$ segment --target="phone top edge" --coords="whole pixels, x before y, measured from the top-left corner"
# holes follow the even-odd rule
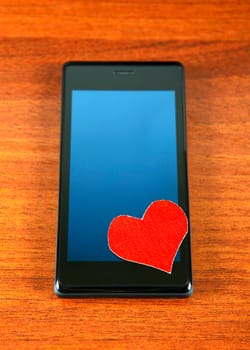
[[[69,66],[86,65],[107,65],[105,66],[114,65],[150,65],[161,65],[174,66],[172,65],[178,66],[184,70],[184,66],[181,62],[177,61],[66,61],[63,65],[63,69],[65,69]]]

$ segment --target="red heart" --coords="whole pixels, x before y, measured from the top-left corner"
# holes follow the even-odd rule
[[[150,204],[143,215],[142,219],[124,215],[118,216],[113,219],[109,227],[108,236],[108,242],[110,250],[119,257],[126,260],[146,265],[171,273],[174,259],[181,244],[188,230],[188,220],[183,210],[176,204],[167,200],[159,200]]]

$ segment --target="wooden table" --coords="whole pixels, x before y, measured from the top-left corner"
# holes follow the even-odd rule
[[[135,1],[58,1],[0,0],[0,249],[0,282],[1,314],[0,349],[193,349],[249,349],[249,296],[250,248],[249,239],[250,217],[250,96],[250,1],[201,1],[195,0],[155,1],[151,0]],[[56,237],[61,83],[61,65],[67,60],[179,60],[186,66],[186,79],[190,196],[192,227],[193,264],[195,291],[190,299],[87,299],[65,300],[57,298],[53,291]]]

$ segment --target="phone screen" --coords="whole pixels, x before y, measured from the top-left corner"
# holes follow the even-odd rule
[[[176,104],[175,91],[169,90],[101,90],[72,90],[71,121],[69,199],[67,260],[71,262],[82,261],[120,261],[109,249],[107,238],[108,229],[111,222],[117,215],[128,215],[140,218],[148,206],[155,200],[168,199],[178,203],[178,180],[176,126]],[[178,253],[176,260],[181,259]]]

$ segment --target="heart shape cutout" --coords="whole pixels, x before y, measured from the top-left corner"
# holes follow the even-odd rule
[[[164,271],[170,274],[172,270],[173,262],[180,246],[188,231],[188,220],[183,210],[177,204],[167,200],[159,200],[150,204],[146,210],[142,218],[137,218],[125,215],[118,216],[111,221],[108,232],[108,244],[111,251],[119,257],[125,260],[153,267]]]

